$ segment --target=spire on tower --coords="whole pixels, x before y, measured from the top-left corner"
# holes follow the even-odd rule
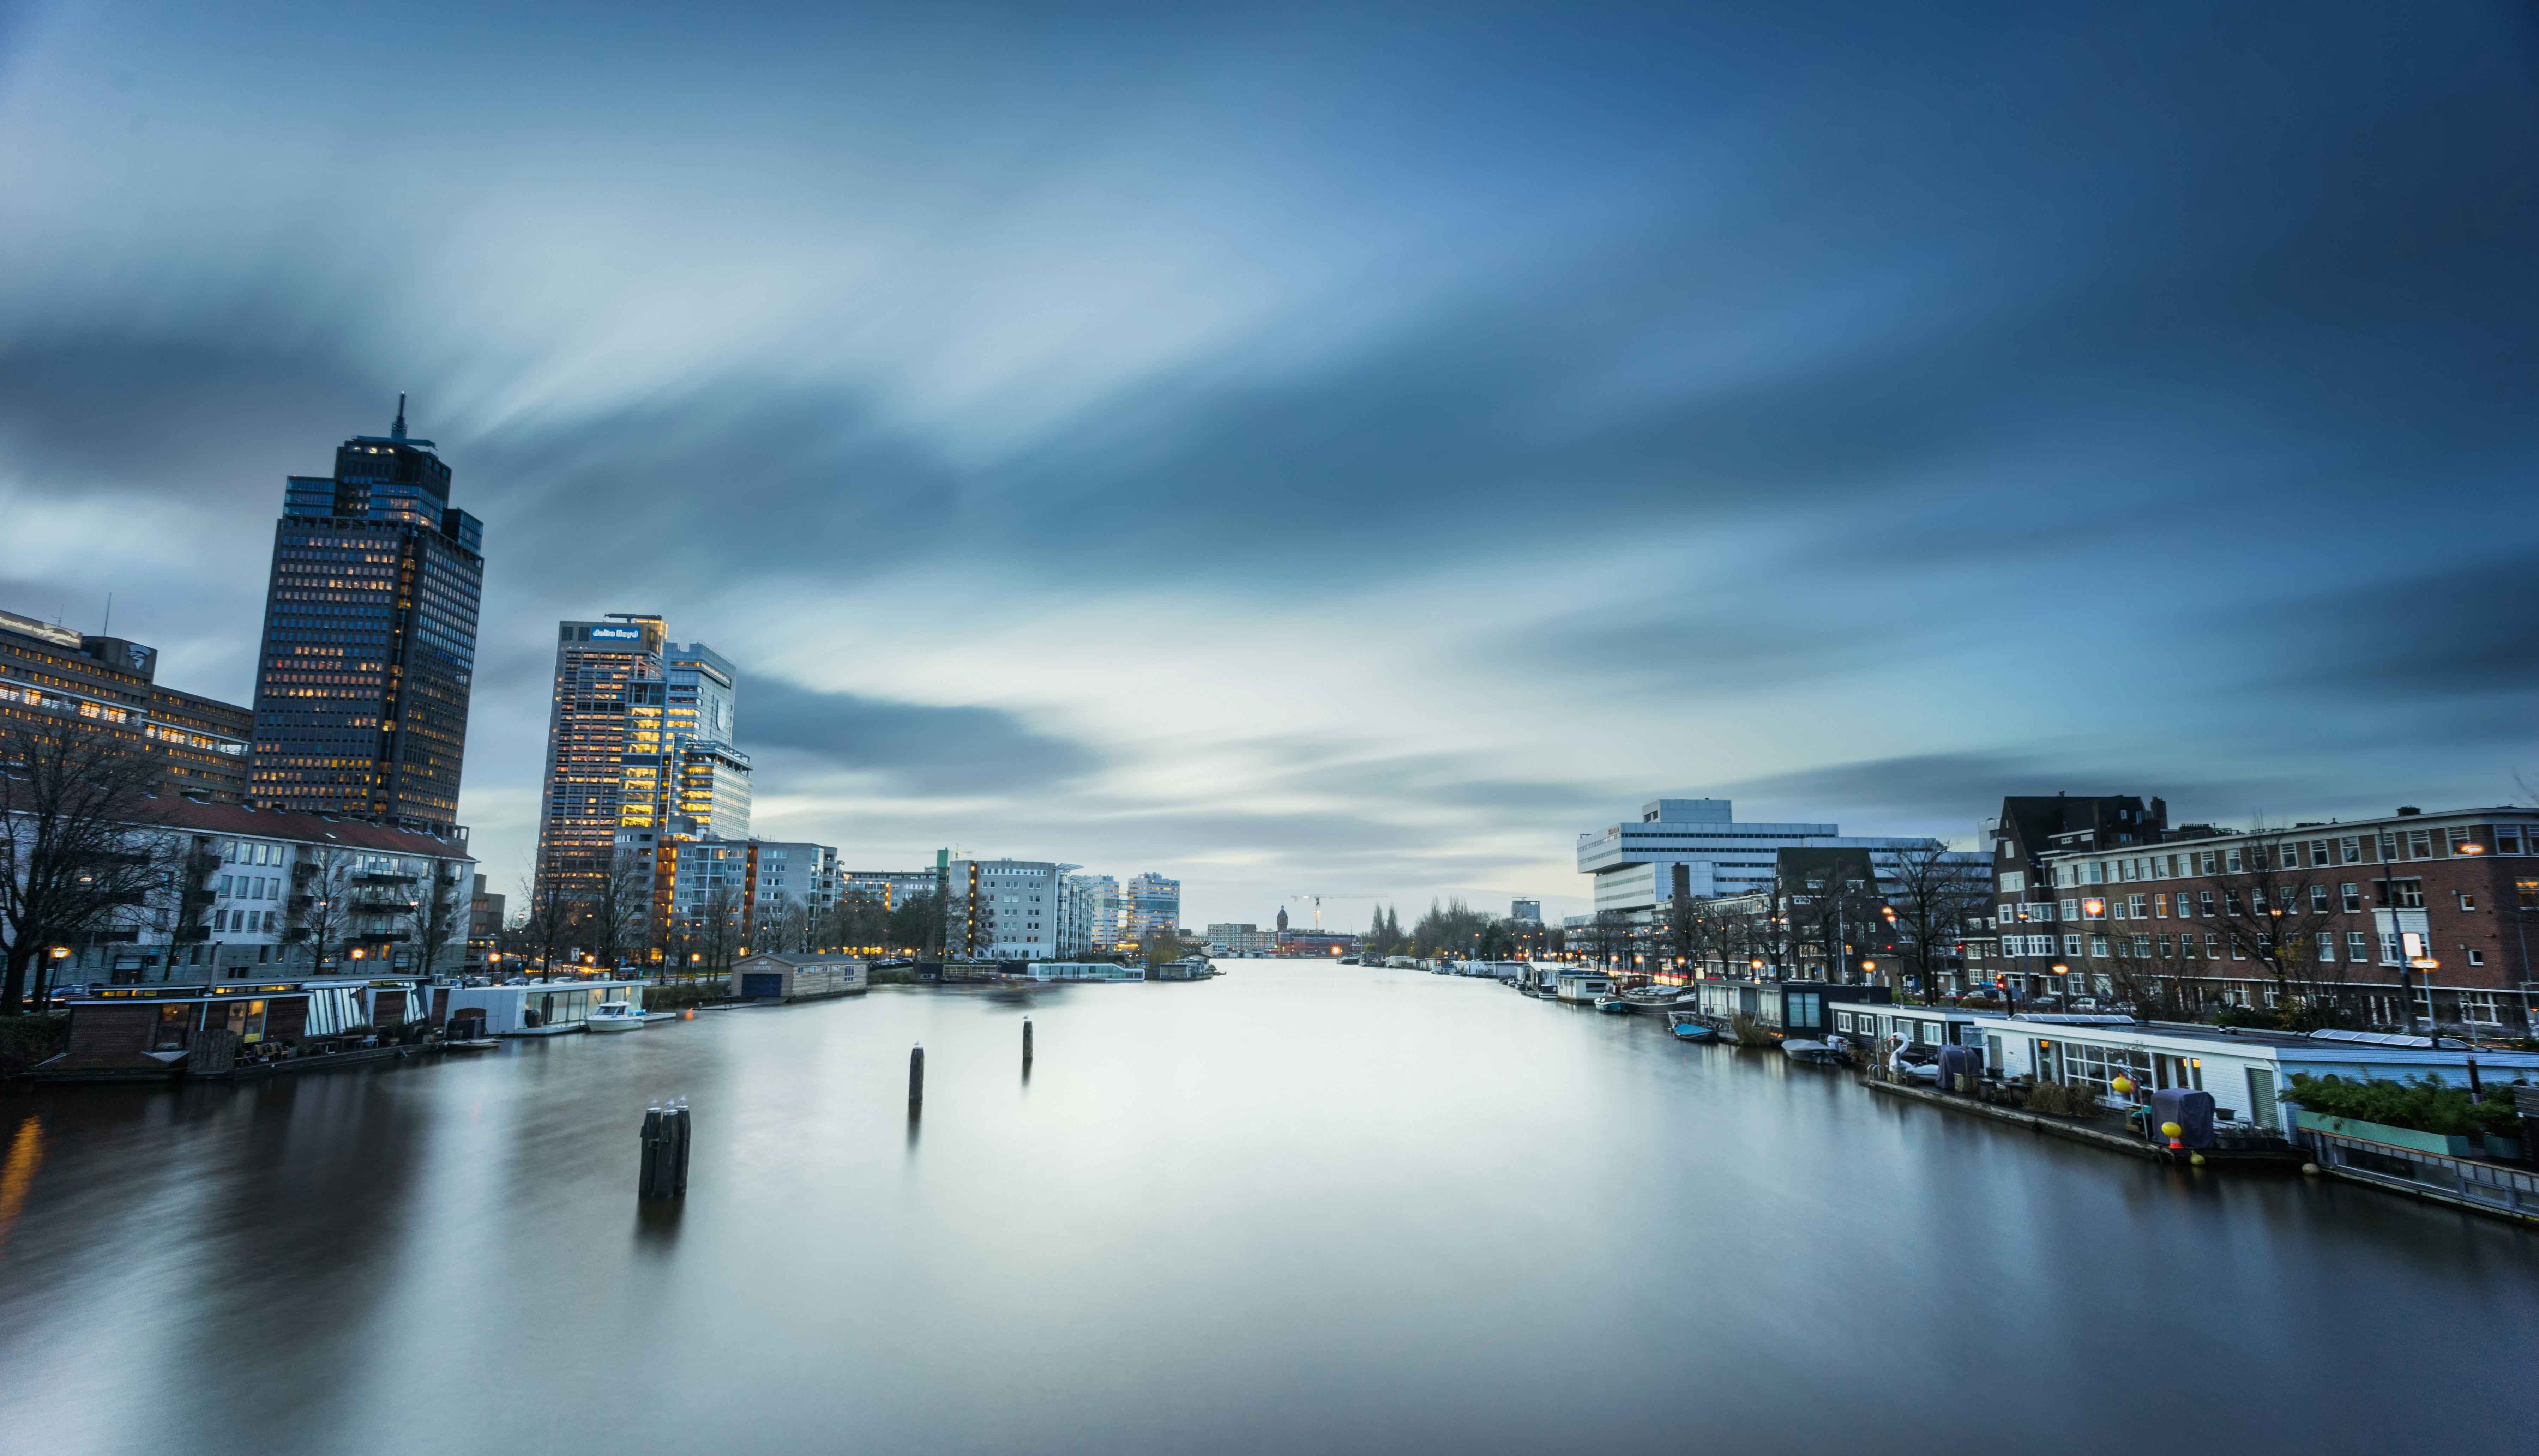
[[[390,439],[403,440],[407,435],[405,417],[406,393],[400,392],[396,415],[391,428]]]

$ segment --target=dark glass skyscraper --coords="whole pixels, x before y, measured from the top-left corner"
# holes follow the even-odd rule
[[[445,836],[454,827],[482,584],[481,523],[448,503],[450,473],[430,441],[407,438],[402,395],[389,435],[354,437],[338,447],[333,478],[290,477],[277,529],[257,678],[250,802],[261,806],[339,814]]]

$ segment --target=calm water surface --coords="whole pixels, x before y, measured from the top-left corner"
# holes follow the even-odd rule
[[[474,1060],[240,1088],[0,1093],[0,1445],[22,1452],[1638,1451],[2267,1450],[2528,1449],[2539,1409],[2539,1239],[2492,1223],[2337,1185],[2173,1171],[1885,1098],[1770,1055],[1676,1044],[1654,1024],[1535,1003],[1487,981],[1241,961],[1213,984],[1072,987],[1039,999],[1032,1075],[1019,1069],[1020,1003],[910,991],[510,1047]],[[698,1145],[691,1194],[673,1217],[648,1217],[633,1197],[642,1106],[665,1092],[693,1098]],[[906,1056],[922,1040],[930,1066],[922,1125],[905,1115]]]

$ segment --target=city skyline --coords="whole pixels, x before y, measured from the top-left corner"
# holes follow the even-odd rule
[[[562,83],[536,61],[586,33],[571,18],[450,19],[414,34],[349,15],[215,26],[175,9],[126,24],[73,7],[33,12],[15,33],[0,137],[22,159],[0,321],[0,498],[19,530],[0,604],[126,633],[161,648],[170,681],[247,700],[275,484],[410,394],[491,542],[459,820],[503,889],[529,865],[553,623],[629,605],[666,614],[748,676],[759,831],[912,868],[938,846],[1159,870],[1183,881],[1187,923],[1255,921],[1309,892],[1343,925],[1371,904],[1542,897],[1552,918],[1585,905],[1571,842],[1651,795],[1735,798],[1757,819],[1970,841],[2004,793],[2162,793],[2180,819],[2317,818],[2510,800],[2530,749],[2527,589],[2539,543],[2514,507],[2531,460],[2535,120],[2518,22],[2495,12],[2311,16],[2297,45],[2260,16],[2199,16],[2148,42],[2120,17],[2031,17],[2013,29],[1906,19],[1571,21],[1557,76],[1530,64],[1548,33],[1522,20],[1366,30],[1326,17],[1052,15],[1012,53],[942,23],[877,35],[843,18],[672,44],[647,16]],[[362,95],[326,58],[391,45],[469,101],[429,128],[386,116],[312,135],[307,117]],[[1109,61],[1012,69],[1078,29]]]

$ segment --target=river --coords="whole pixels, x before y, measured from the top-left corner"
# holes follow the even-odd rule
[[[1594,1452],[2527,1449],[2539,1406],[2539,1238],[2490,1221],[2318,1180],[2169,1169],[1888,1098],[1767,1053],[1676,1044],[1656,1024],[1534,1002],[1485,980],[1245,960],[1213,983],[1069,987],[1022,1002],[891,988],[849,1002],[720,1013],[628,1035],[515,1043],[476,1059],[226,1087],[0,1092],[0,1431],[27,1452]],[[692,1099],[696,1149],[690,1195],[665,1213],[633,1198],[641,1111],[666,1092]],[[922,1121],[906,1115],[907,1052],[923,1041],[929,1071]],[[1019,1066],[1025,1010],[1036,1023],[1037,1064]]]

